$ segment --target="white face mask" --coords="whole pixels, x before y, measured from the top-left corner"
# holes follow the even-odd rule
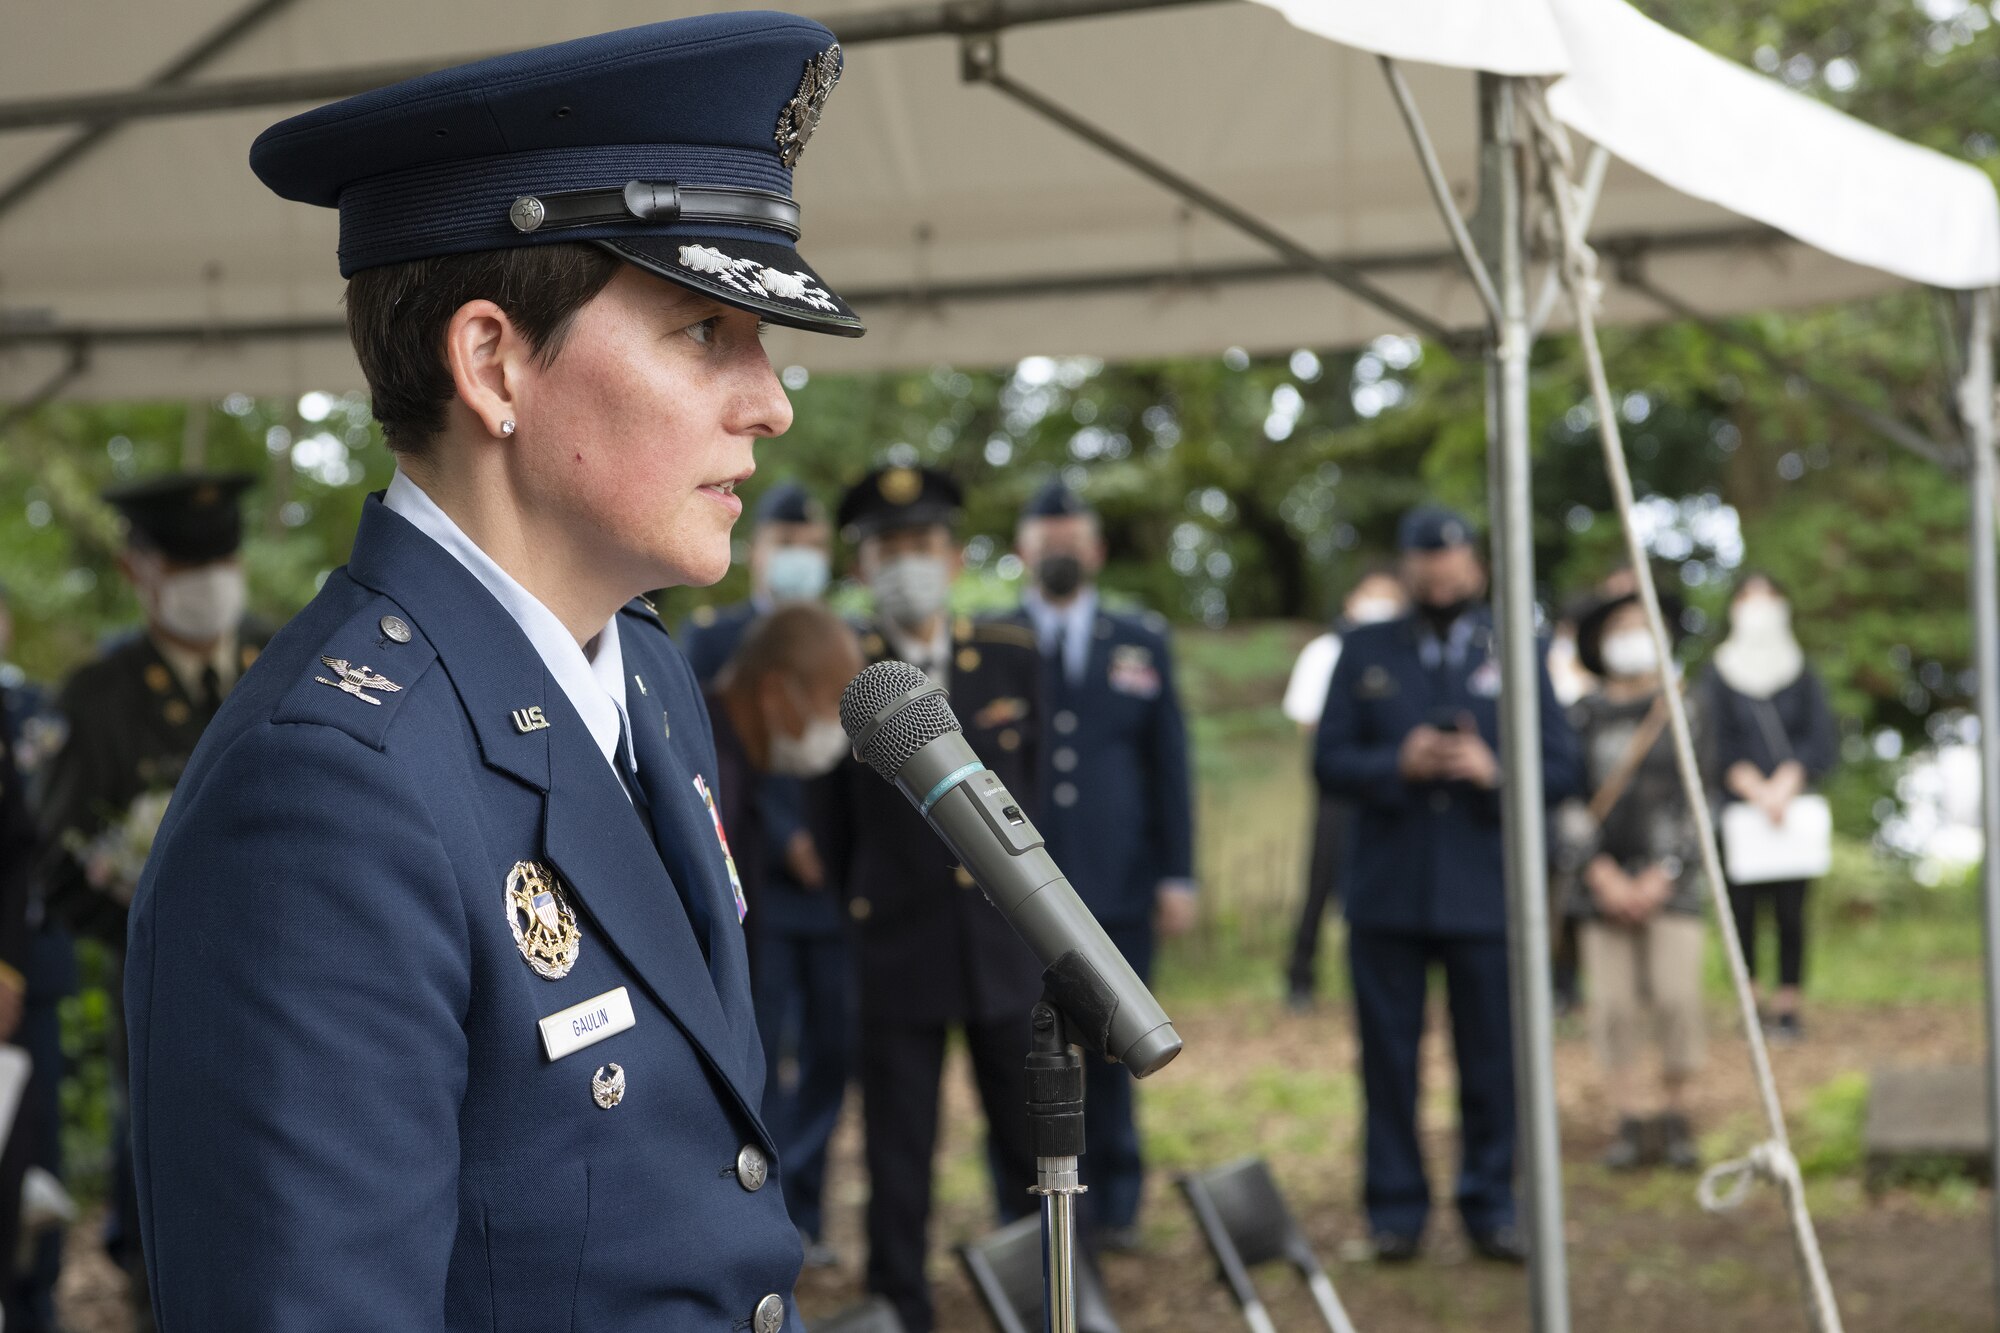
[[[788,736],[774,732],[770,738],[768,762],[770,771],[779,775],[801,778],[818,777],[832,771],[849,751],[849,740],[838,718],[817,717],[809,721],[801,736]]]
[[[1731,614],[1731,629],[1737,634],[1749,640],[1772,638],[1788,634],[1790,627],[1790,608],[1788,603],[1773,597],[1757,596],[1739,601]]]
[[[945,560],[932,556],[908,555],[890,561],[879,568],[870,582],[877,606],[889,619],[906,628],[915,628],[946,608],[950,590],[950,573]]]
[[[1355,600],[1348,608],[1348,620],[1355,625],[1364,625],[1380,623],[1395,619],[1403,613],[1403,605],[1395,599],[1384,597],[1369,597]]]
[[[1646,629],[1633,629],[1607,636],[1603,641],[1600,650],[1603,664],[1610,675],[1630,677],[1644,675],[1657,670],[1658,660],[1652,635]]]
[[[805,601],[817,599],[829,583],[830,567],[828,553],[809,546],[792,546],[771,550],[765,562],[766,591],[776,601]]]
[[[237,627],[243,616],[247,599],[244,572],[235,562],[219,562],[172,574],[161,574],[151,580],[147,598],[158,625],[177,638],[197,645],[213,642]]]

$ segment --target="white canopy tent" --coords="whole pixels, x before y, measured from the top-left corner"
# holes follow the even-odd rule
[[[1850,299],[1910,280],[1964,288],[2000,280],[2000,211],[1977,170],[1884,136],[1701,51],[1612,0],[1437,0],[1391,5],[1302,0],[1280,7],[1319,42],[1257,4],[1190,4],[1023,27],[1004,36],[1004,72],[1320,253],[1346,262],[1440,328],[1480,330],[1487,315],[1450,247],[1372,52],[1428,62],[1408,72],[1455,197],[1471,200],[1478,170],[1474,70],[1560,75],[1551,104],[1572,127],[1615,151],[1591,234],[1601,250],[1643,256],[1650,277],[1704,311],[1723,313]],[[63,392],[107,399],[359,387],[341,333],[334,216],[271,197],[246,169],[247,143],[296,104],[274,100],[286,80],[353,71],[352,88],[381,83],[385,66],[427,65],[654,19],[701,6],[596,0],[575,4],[481,3],[475,30],[462,6],[375,0],[261,0],[262,18],[166,95],[201,96],[259,80],[268,91],[250,108],[136,118],[25,193],[6,188],[74,135],[76,92],[142,87],[170,56],[226,24],[244,0],[87,1],[13,16],[0,55],[0,130],[71,110],[71,122],[0,134],[0,403],[32,395],[86,346],[89,362]],[[773,355],[825,370],[1007,362],[1029,351],[1129,358],[1352,345],[1414,323],[1297,276],[1300,268],[1018,106],[961,80],[958,39],[942,28],[1007,15],[1007,4],[958,10],[928,38],[865,40],[904,28],[862,0],[812,6],[849,44],[848,74],[798,175],[809,256],[862,309],[872,332],[859,342],[785,335]],[[1604,315],[1615,322],[1658,317],[1646,296],[1614,289]]]
[[[1113,358],[1352,345],[1387,331],[1419,331],[1489,356],[1494,546],[1508,736],[1537,735],[1526,403],[1527,348],[1551,300],[1535,300],[1527,264],[1549,231],[1526,184],[1565,129],[1607,150],[1566,218],[1589,214],[1589,246],[1647,277],[1602,292],[1601,322],[1657,318],[1662,290],[1707,315],[1826,303],[1918,283],[1978,293],[1962,406],[1973,484],[1973,552],[1981,717],[2000,718],[2000,616],[1995,613],[1990,292],[2000,281],[2000,202],[1976,169],[1884,135],[1696,48],[1616,0],[1358,0],[964,0],[892,10],[834,0],[811,7],[849,46],[848,75],[799,174],[808,253],[872,326],[864,341],[774,336],[773,356],[825,370],[1008,362],[1027,353],[1087,353]],[[589,0],[560,9],[508,0],[480,4],[475,43],[463,7],[343,0],[85,0],[11,20],[0,71],[0,403],[50,397],[176,397],[358,386],[340,328],[333,216],[277,201],[256,185],[243,160],[254,133],[292,108],[470,57],[692,11],[697,6]],[[1516,970],[1538,1330],[1567,1329],[1544,970]],[[1536,756],[1507,745],[1509,884],[1539,886],[1545,873]],[[1510,891],[1517,958],[1531,961],[1542,935],[1540,893]],[[2000,846],[2000,726],[1987,727],[1984,753],[1988,847]],[[1839,1328],[1814,1251],[1806,1266],[1820,1328]],[[1988,858],[1988,943],[2000,922],[2000,872]],[[1938,456],[1961,456],[1883,418],[1884,429]]]

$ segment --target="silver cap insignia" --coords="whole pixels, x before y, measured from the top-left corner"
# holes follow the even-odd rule
[[[826,103],[841,75],[843,60],[842,48],[837,44],[807,60],[803,77],[797,91],[781,110],[774,137],[779,146],[782,164],[789,169],[795,166],[819,122]]]

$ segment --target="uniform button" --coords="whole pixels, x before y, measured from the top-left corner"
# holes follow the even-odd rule
[[[1439,790],[1432,793],[1430,799],[1430,804],[1433,811],[1441,813],[1449,809],[1451,804],[1451,799],[1449,793],[1445,791]]]
[[[852,919],[859,921],[865,921],[869,916],[872,910],[872,905],[867,898],[857,896],[849,902],[849,913]]]
[[[784,1322],[784,1304],[782,1298],[774,1293],[766,1296],[758,1303],[754,1315],[754,1333],[780,1333]]]
[[[1067,746],[1055,750],[1052,757],[1053,766],[1059,771],[1066,773],[1073,771],[1077,765],[1078,759],[1077,751]]]
[[[1078,724],[1077,716],[1073,711],[1065,709],[1056,712],[1053,718],[1054,727],[1058,733],[1066,735],[1073,733],[1076,729]]]
[[[409,643],[412,638],[412,632],[406,621],[396,615],[385,615],[380,619],[379,626],[383,636],[397,643]]]
[[[970,673],[978,670],[981,664],[982,658],[977,649],[970,647],[965,647],[959,651],[956,657],[956,665],[958,670]]]
[[[768,1164],[765,1155],[755,1145],[747,1144],[740,1149],[736,1159],[736,1175],[740,1185],[748,1192],[758,1192],[768,1179]]]
[[[1074,806],[1078,798],[1078,788],[1072,783],[1066,781],[1057,784],[1053,791],[1053,799],[1057,805],[1066,808]]]
[[[1002,750],[1011,752],[1019,748],[1021,741],[1019,732],[1012,728],[1007,728],[998,733],[996,740]]]
[[[955,869],[955,879],[959,887],[968,890],[975,887],[976,881],[973,875],[965,867],[961,866]]]

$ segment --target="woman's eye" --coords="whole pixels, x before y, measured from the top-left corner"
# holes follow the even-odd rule
[[[695,343],[705,346],[712,344],[721,321],[721,316],[713,316],[686,327],[684,331]]]

